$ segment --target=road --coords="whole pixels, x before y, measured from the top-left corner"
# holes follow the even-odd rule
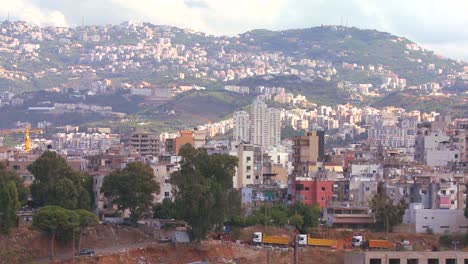
[[[94,252],[95,250],[95,255],[106,255],[111,254],[122,253],[127,251],[141,248],[145,248],[152,245],[157,245],[160,243],[156,242],[148,242],[144,243],[140,243],[114,246],[102,248],[93,248]],[[69,252],[57,255],[54,257],[54,261],[63,261],[71,259],[72,255],[72,251],[70,250]],[[34,261],[38,264],[42,264],[53,263],[49,260],[48,256],[47,258],[41,258]],[[80,257],[75,257],[78,258]]]

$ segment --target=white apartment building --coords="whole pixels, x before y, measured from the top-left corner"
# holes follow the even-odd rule
[[[265,103],[260,101],[256,101],[252,106],[251,113],[251,143],[256,144],[254,145],[268,146],[269,130],[268,106]]]
[[[268,147],[281,145],[281,111],[278,109],[274,109],[268,108],[264,102],[256,101],[252,106],[250,114],[244,111],[235,112],[233,116],[233,143],[236,145],[242,142],[249,142],[255,145],[260,145],[266,148]]]
[[[234,144],[237,144],[241,142],[246,142],[250,141],[250,116],[247,112],[243,111],[239,111],[234,113],[233,118],[233,123],[234,131],[233,129]]]
[[[256,101],[252,106],[250,118],[251,143],[265,147],[274,146],[279,144],[281,140],[281,111],[274,109],[269,109],[265,103],[260,101]]]
[[[268,111],[268,115],[269,121],[268,119],[269,125],[269,129],[268,127],[269,132],[268,139],[269,139],[268,146],[275,146],[280,145],[281,141],[281,111],[277,109],[269,109]]]
[[[462,210],[431,209],[415,209],[415,224],[417,233],[426,233],[428,229],[432,230],[435,234],[454,233],[465,233],[468,229],[468,219],[464,215],[464,211]]]
[[[155,196],[155,202],[160,203],[166,198],[171,199],[172,199],[172,186],[170,182],[170,178],[173,172],[179,170],[179,165],[171,164],[159,164],[157,165],[151,165],[152,169],[153,169],[156,181],[159,183],[160,187],[160,193]]]
[[[238,157],[238,166],[236,169],[236,173],[233,179],[233,188],[239,189],[247,186],[253,184],[257,184],[262,182],[263,158],[263,150],[262,146],[258,145],[241,143],[234,150],[230,152],[230,155]]]

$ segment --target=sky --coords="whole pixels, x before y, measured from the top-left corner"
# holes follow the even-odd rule
[[[22,20],[41,25],[72,26],[81,25],[83,17],[85,25],[98,24],[119,24],[124,21],[133,20],[183,27],[218,35],[233,35],[253,29],[261,28],[275,30],[295,28],[304,28],[322,25],[346,25],[389,32],[396,35],[405,37],[446,57],[468,61],[468,0],[303,0],[13,0],[0,0],[0,19],[6,19],[9,13],[11,20]]]

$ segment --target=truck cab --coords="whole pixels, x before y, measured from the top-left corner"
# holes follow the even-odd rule
[[[352,237],[352,246],[354,247],[358,247],[362,246],[362,244],[364,240],[363,236],[361,235],[357,235]]]
[[[255,244],[261,244],[262,242],[262,236],[263,238],[262,232],[254,232],[253,239],[252,237],[252,242]]]
[[[307,246],[308,244],[307,238],[308,236],[303,234],[300,234],[298,235],[297,236],[298,245],[300,246]]]

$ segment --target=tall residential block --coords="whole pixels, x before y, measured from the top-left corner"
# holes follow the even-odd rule
[[[255,145],[260,145],[268,148],[270,142],[269,137],[270,133],[269,128],[270,130],[269,121],[269,113],[267,105],[263,102],[257,101],[252,105],[251,112],[251,142]]]
[[[256,101],[252,105],[250,114],[244,111],[235,112],[233,116],[233,123],[234,129],[233,134],[233,141],[236,145],[242,142],[247,142],[265,147],[278,146],[281,142],[281,111],[277,109],[268,108],[264,102],[260,101]]]
[[[233,135],[233,141],[237,144],[241,142],[249,142],[250,140],[250,116],[247,112],[243,111],[239,111],[234,113],[233,118],[233,128],[234,126]]]
[[[271,146],[276,146],[280,145],[281,141],[281,111],[277,109],[269,109],[268,112],[268,117],[269,127],[268,132],[269,130],[268,141],[269,139],[268,145]]]

